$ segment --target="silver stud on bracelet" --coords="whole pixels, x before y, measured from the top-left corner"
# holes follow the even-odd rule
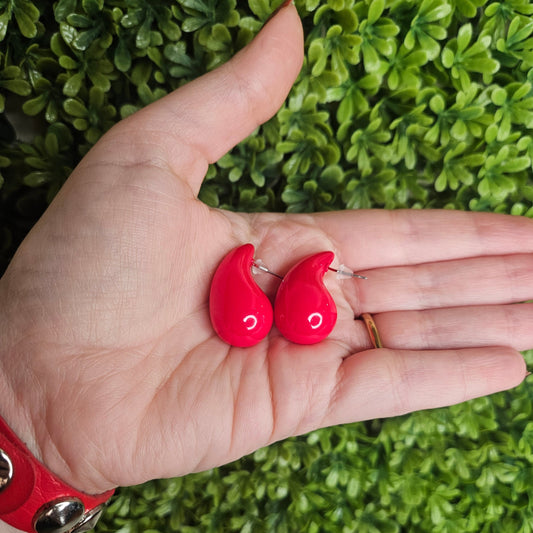
[[[36,533],[85,533],[94,529],[103,512],[104,504],[100,505],[86,512],[83,503],[76,498],[65,500],[57,500],[48,504],[39,510],[34,521],[34,529]]]
[[[11,461],[8,455],[0,448],[0,492],[7,487],[13,477],[13,466]]]
[[[69,533],[80,524],[84,517],[85,511],[83,503],[77,498],[62,500],[56,500],[44,506],[38,511],[34,521],[34,528],[37,533]]]

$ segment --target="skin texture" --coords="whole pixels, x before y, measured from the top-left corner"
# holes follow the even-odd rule
[[[95,494],[115,486],[137,484],[153,478],[182,475],[226,463],[270,443],[320,427],[453,404],[519,385],[527,373],[519,351],[533,346],[533,306],[517,303],[533,298],[533,224],[527,219],[489,214],[431,211],[350,211],[314,215],[240,214],[211,209],[195,199],[209,162],[214,162],[279,109],[300,69],[303,55],[302,29],[294,6],[287,6],[271,19],[253,43],[228,63],[116,125],[85,157],[18,251],[0,284],[0,376],[1,414],[47,466],[78,489]],[[230,348],[215,335],[209,320],[208,306],[210,279],[222,258],[233,248],[249,241],[272,271],[284,273],[302,257],[325,250],[335,251],[334,267],[344,263],[369,280],[336,281],[334,273],[324,277],[338,308],[338,322],[327,340],[312,346],[291,345],[274,328],[268,337],[250,349]],[[373,350],[363,323],[353,318],[363,312],[373,313],[386,349]],[[267,275],[256,278],[272,301],[279,281]]]

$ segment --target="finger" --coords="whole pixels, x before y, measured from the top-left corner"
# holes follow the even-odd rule
[[[342,288],[356,314],[363,312],[375,313],[389,311],[434,309],[435,308],[512,303],[533,299],[533,254],[475,258],[402,267],[386,268],[363,272],[369,278],[363,281],[343,283]]]
[[[318,214],[313,217],[314,223],[326,233],[335,247],[338,261],[356,270],[383,266],[415,264],[487,255],[503,255],[517,253],[528,253],[533,251],[533,222],[525,217],[440,210],[408,210],[400,211],[370,210]]]
[[[328,410],[320,424],[322,426],[383,417],[395,416],[419,410],[447,406],[514,387],[524,380],[526,373],[525,363],[520,353],[510,348],[494,348],[430,351],[371,350],[354,355],[344,360],[337,374],[338,380],[330,401]]]
[[[159,159],[167,160],[177,174],[187,179],[196,192],[204,177],[208,163],[214,162],[259,126],[273,116],[282,104],[299,72],[303,59],[303,33],[300,20],[294,5],[288,5],[272,18],[250,44],[224,65],[184,86],[126,119],[107,139],[113,138],[116,143],[123,144],[121,153],[135,162],[144,154],[138,148],[147,142],[146,135],[150,136],[151,148],[160,154],[150,156],[153,163],[160,164]],[[108,146],[109,150],[116,152],[117,147]]]
[[[377,314],[373,316],[384,346],[388,348],[406,350],[454,349],[489,346],[510,346],[519,351],[533,348],[533,304],[514,304],[512,305],[469,307],[440,309],[423,311],[405,311]],[[371,347],[369,340],[366,347]]]

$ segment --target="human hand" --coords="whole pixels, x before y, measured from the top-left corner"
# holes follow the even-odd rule
[[[421,211],[404,212],[366,211],[305,215],[231,213],[209,208],[196,199],[206,168],[278,110],[302,63],[302,29],[294,6],[279,11],[250,46],[221,68],[188,85],[118,124],[85,157],[18,251],[0,284],[0,325],[3,344],[0,359],[2,415],[47,467],[79,490],[96,494],[115,486],[137,484],[152,478],[182,475],[226,463],[269,443],[323,426],[392,415],[455,403],[518,385],[527,373],[518,350],[533,346],[533,306],[515,303],[533,298],[533,225],[528,219],[485,214]],[[302,257],[323,250],[334,250],[338,261],[369,277],[364,281],[326,281],[338,308],[339,318],[330,338],[312,347],[290,344],[273,329],[267,338],[251,349],[230,348],[216,336],[209,321],[208,298],[211,278],[219,262],[231,248],[250,241],[272,270],[283,274]],[[373,313],[386,348],[373,350],[363,323],[353,318],[363,312]],[[266,276],[259,281],[268,295],[274,296],[278,281]]]

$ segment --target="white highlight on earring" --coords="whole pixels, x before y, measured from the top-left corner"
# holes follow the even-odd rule
[[[243,320],[243,322],[246,326],[247,330],[251,331],[251,330],[255,329],[258,323],[258,320],[256,316],[252,315],[247,315]],[[250,322],[253,324],[249,325],[246,324]]]
[[[316,312],[308,316],[308,322],[309,322],[312,329],[317,329],[322,325],[323,321],[323,317],[320,313]]]

